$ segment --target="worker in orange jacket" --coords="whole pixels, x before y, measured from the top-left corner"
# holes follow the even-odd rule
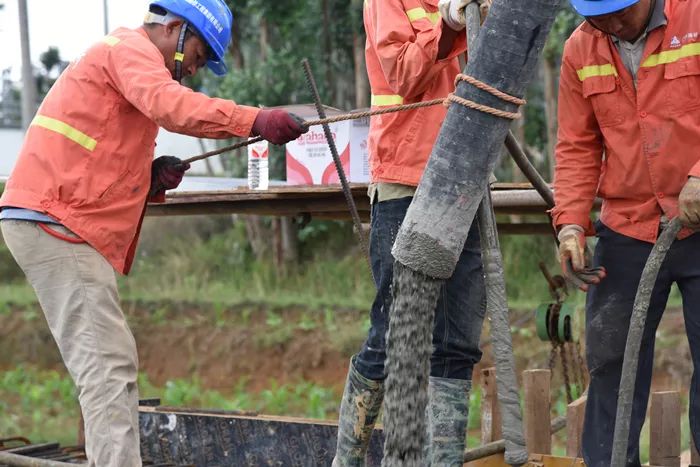
[[[637,287],[652,246],[670,219],[679,216],[684,226],[663,263],[651,299],[639,360],[627,457],[629,465],[639,465],[639,435],[645,416],[653,368],[654,337],[673,282],[677,283],[683,298],[686,329],[695,369],[690,390],[690,425],[696,444],[700,441],[700,376],[697,371],[700,366],[700,235],[693,234],[700,226],[700,126],[700,3],[686,0],[570,0],[576,10],[587,19],[564,44],[559,93],[559,129],[556,153],[554,223],[558,230],[561,262],[571,262],[574,270],[582,270],[588,261],[607,269],[607,277],[588,290],[586,309],[586,344],[590,381],[583,436],[583,457],[589,467],[610,465],[618,393],[625,345]],[[589,216],[596,194],[603,200],[600,220],[593,225]],[[596,234],[598,238],[593,259],[585,257],[585,236]]]
[[[370,119],[369,156],[371,171],[369,194],[371,205],[370,258],[377,292],[370,313],[371,324],[367,338],[359,352],[351,360],[340,410],[335,467],[364,466],[368,443],[383,400],[385,373],[386,343],[385,338],[392,299],[393,259],[391,249],[429,157],[447,110],[442,105],[388,114]],[[367,0],[364,5],[364,23],[367,35],[366,50],[366,65],[372,92],[371,103],[374,109],[400,104],[407,104],[445,97],[454,89],[454,80],[459,71],[458,56],[466,51],[464,7],[473,0]],[[478,229],[473,225],[454,274],[445,284],[437,304],[433,341],[435,348],[431,361],[428,414],[430,446],[427,463],[433,466],[461,466],[464,447],[473,366],[481,359],[479,342],[485,310],[485,295]],[[479,1],[487,7],[490,1]]]
[[[147,199],[164,201],[164,190],[177,187],[189,166],[173,156],[153,157],[158,127],[199,137],[216,138],[259,136],[280,145],[305,132],[297,117],[280,110],[262,110],[194,92],[178,83],[183,75],[192,76],[205,65],[220,76],[227,71],[223,59],[231,38],[232,14],[223,0],[153,0],[142,28],[118,29],[91,47],[61,75],[45,99],[27,132],[18,160],[0,201],[0,225],[6,244],[32,284],[65,363],[78,388],[80,403],[85,420],[86,448],[90,467],[140,467],[137,380],[138,363],[135,343],[119,305],[115,271],[126,274],[131,267]]]

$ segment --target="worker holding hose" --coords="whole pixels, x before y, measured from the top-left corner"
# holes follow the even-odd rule
[[[386,334],[392,300],[393,259],[391,250],[400,226],[410,204],[446,114],[444,106],[435,106],[375,117],[370,120],[369,147],[371,178],[369,193],[371,206],[370,259],[377,292],[370,313],[371,324],[367,338],[359,352],[351,359],[340,411],[335,467],[363,466],[371,434],[382,404],[385,378]],[[444,97],[454,89],[454,80],[459,71],[458,56],[466,51],[465,20],[464,9],[471,0],[369,0],[364,3],[364,23],[367,35],[366,60],[372,94],[371,102],[374,109],[400,104],[406,104]],[[434,466],[462,466],[473,367],[481,358],[479,342],[485,310],[485,294],[478,228],[475,223],[471,228],[454,275],[444,285],[436,310],[429,388],[428,427],[431,444],[428,454],[428,464]],[[479,0],[484,15],[491,0]]]
[[[607,277],[598,284],[589,286],[586,307],[586,347],[590,378],[582,444],[584,460],[589,467],[610,466],[618,394],[627,335],[635,297],[645,263],[658,236],[672,218],[679,216],[684,227],[664,261],[652,294],[641,346],[630,425],[627,465],[639,466],[639,437],[646,413],[653,366],[654,337],[674,281],[682,294],[686,329],[695,369],[700,368],[700,236],[692,233],[700,228],[700,92],[700,3],[686,0],[571,0],[572,5],[586,20],[566,41],[562,60],[559,97],[559,126],[554,187],[556,205],[552,212],[560,243],[559,255],[565,272],[583,269],[589,261],[607,269]],[[693,372],[689,406],[691,431],[697,446],[700,441],[700,372]],[[600,220],[594,226],[589,217],[596,194],[603,200]],[[599,238],[592,259],[584,254],[585,237],[594,234]]]
[[[138,362],[134,339],[120,308],[114,269],[126,275],[131,267],[147,200],[163,202],[165,190],[177,187],[189,166],[173,156],[153,157],[159,125],[171,131],[200,137],[217,138],[260,136],[278,145],[297,138],[306,128],[292,115],[280,110],[262,110],[199,94],[178,83],[183,76],[192,76],[206,64],[217,76],[227,73],[223,58],[231,38],[232,14],[223,0],[158,0],[151,3],[142,27],[134,29],[119,28],[91,47],[62,74],[44,100],[28,129],[17,163],[0,200],[0,225],[6,244],[33,287],[66,366],[78,388],[80,403],[85,420],[86,450],[90,467],[140,467],[137,382]]]

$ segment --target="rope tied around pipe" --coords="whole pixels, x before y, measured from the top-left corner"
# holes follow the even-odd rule
[[[509,112],[505,111],[481,104],[475,102],[458,96],[451,92],[445,100],[445,105],[449,106],[450,103],[454,103],[502,118],[514,120],[522,117],[521,112]],[[505,93],[471,76],[460,73],[455,77],[455,89],[461,80],[466,82],[481,90],[485,91],[502,100],[516,105],[521,106],[525,104],[526,100]]]

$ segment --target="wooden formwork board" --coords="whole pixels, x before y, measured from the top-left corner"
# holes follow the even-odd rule
[[[336,449],[337,424],[321,421],[282,417],[234,415],[221,412],[191,411],[184,412],[156,407],[141,407],[139,409],[140,422],[141,449],[144,460],[154,463],[172,463],[202,466],[229,465],[243,467],[254,467],[266,465],[309,467],[329,467]],[[368,455],[368,467],[380,467],[383,441],[380,430],[375,430],[371,439]]]
[[[533,455],[524,467],[586,467],[582,459],[569,457],[562,457],[546,455]],[[504,459],[504,455],[501,453],[474,461],[469,462],[464,464],[464,467],[509,467],[509,464],[506,463]]]

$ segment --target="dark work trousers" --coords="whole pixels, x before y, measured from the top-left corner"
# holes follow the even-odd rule
[[[586,353],[590,376],[582,445],[584,461],[588,467],[606,467],[610,465],[619,387],[627,335],[635,297],[642,272],[653,245],[616,233],[598,221],[596,226],[598,237],[593,264],[605,266],[608,275],[599,285],[591,287],[587,296],[586,311]],[[639,436],[645,418],[652,376],[655,334],[665,308],[672,283],[677,282],[682,296],[686,330],[695,369],[690,388],[690,427],[696,443],[700,441],[700,400],[697,393],[699,386],[697,369],[700,362],[700,235],[696,234],[673,243],[662,266],[651,297],[639,358],[630,429],[627,466],[639,466]]]
[[[471,379],[473,367],[481,358],[479,342],[485,311],[485,291],[478,229],[475,221],[469,232],[464,248],[452,277],[444,283],[437,303],[433,339],[434,350],[431,360],[431,376],[456,379]],[[371,216],[370,251],[372,270],[377,291],[371,310],[371,328],[361,350],[354,358],[354,366],[361,375],[372,380],[383,380],[385,376],[384,366],[386,355],[385,337],[392,300],[391,290],[394,260],[391,251],[400,226],[411,202],[411,196],[373,204]]]

